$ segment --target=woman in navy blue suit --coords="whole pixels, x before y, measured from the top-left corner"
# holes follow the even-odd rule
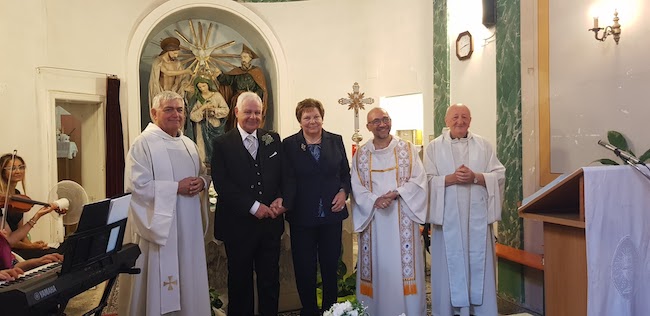
[[[351,189],[349,164],[341,136],[323,130],[324,109],[320,101],[312,99],[306,99],[298,103],[296,110],[296,117],[300,124],[301,131],[283,140],[283,149],[286,165],[286,176],[291,179],[292,188],[285,188],[285,198],[291,198],[293,207],[286,214],[290,227],[292,253],[297,286],[302,305],[301,315],[318,315],[336,302],[337,296],[337,270],[341,249],[342,221],[349,216],[345,201]],[[316,282],[317,262],[319,263],[323,285],[322,310],[319,310],[316,299]]]

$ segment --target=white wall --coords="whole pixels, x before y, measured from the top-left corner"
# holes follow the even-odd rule
[[[424,114],[416,113],[425,117],[424,134],[433,132],[433,96],[432,3],[414,0],[398,2],[387,0],[374,1],[312,0],[276,4],[268,3],[246,3],[247,7],[258,13],[270,26],[281,41],[289,67],[290,93],[291,104],[282,104],[282,115],[293,117],[290,121],[284,120],[282,137],[286,137],[299,130],[299,125],[295,118],[295,105],[301,100],[311,97],[322,101],[326,111],[324,129],[343,135],[350,156],[351,138],[354,131],[353,112],[337,102],[339,98],[347,97],[347,93],[352,92],[353,83],[358,82],[366,97],[374,97],[375,103],[360,112],[360,130],[365,142],[372,136],[365,127],[367,110],[378,105],[380,97],[422,92],[424,96]]]
[[[646,0],[609,0],[575,1],[549,0],[550,21],[549,31],[550,41],[550,59],[551,159],[552,172],[570,172],[599,158],[615,158],[612,153],[597,145],[599,139],[606,140],[607,130],[621,131],[631,142],[634,151],[638,156],[650,148],[647,125],[650,117],[650,107],[646,104],[650,97],[650,64],[646,61],[650,50],[648,37],[650,22],[646,17],[650,14],[650,6]],[[614,8],[618,9],[622,30],[620,42],[617,46],[611,36],[604,42],[595,41],[593,32],[586,31],[593,26],[593,16],[600,16],[600,27],[612,24]]]
[[[450,104],[461,103],[468,105],[472,112],[471,130],[487,139],[496,147],[496,54],[494,33],[495,28],[488,29],[482,25],[482,0],[458,0],[448,2],[449,15],[448,20],[448,35],[450,51]],[[472,34],[474,43],[474,51],[470,59],[461,61],[457,57],[455,51],[458,34],[467,30]]]

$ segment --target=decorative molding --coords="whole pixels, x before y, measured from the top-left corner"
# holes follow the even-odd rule
[[[538,70],[539,68],[538,87],[539,121],[539,176],[540,186],[544,186],[552,181],[560,175],[560,173],[552,173],[551,168],[551,148],[550,115],[550,83],[549,44],[549,0],[538,0]]]

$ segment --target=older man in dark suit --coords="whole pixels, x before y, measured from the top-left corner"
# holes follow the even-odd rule
[[[224,242],[228,259],[228,315],[253,315],[254,298],[253,289],[253,269],[257,277],[258,300],[259,314],[264,315],[276,315],[278,310],[279,288],[279,265],[280,239],[284,229],[284,213],[289,205],[284,205],[281,197],[282,177],[282,149],[279,134],[259,128],[262,117],[262,101],[258,95],[252,92],[245,92],[238,97],[235,112],[238,126],[214,141],[211,166],[214,184],[218,195],[216,207],[214,237]]]

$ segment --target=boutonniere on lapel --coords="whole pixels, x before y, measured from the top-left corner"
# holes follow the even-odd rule
[[[261,137],[261,139],[264,143],[264,144],[268,146],[268,145],[274,141],[273,137],[269,134],[267,133]]]
[[[306,151],[306,145],[303,143],[302,142],[300,146],[302,150],[302,151]]]

